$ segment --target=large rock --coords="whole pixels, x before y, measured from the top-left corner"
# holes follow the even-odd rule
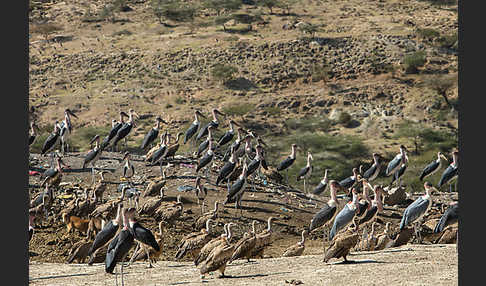
[[[385,187],[384,190],[385,191],[384,196],[384,204],[391,206],[396,205],[403,203],[407,199],[405,189],[404,187],[395,187],[390,189],[387,187]]]

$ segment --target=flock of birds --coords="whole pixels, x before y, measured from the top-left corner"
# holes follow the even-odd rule
[[[88,264],[104,261],[106,273],[113,273],[117,263],[121,264],[122,284],[124,262],[146,259],[151,267],[162,251],[163,225],[172,224],[183,214],[183,203],[179,194],[176,202],[163,202],[166,170],[175,164],[182,135],[184,144],[192,144],[192,152],[185,157],[196,157],[194,192],[202,212],[194,225],[194,231],[181,240],[175,258],[180,259],[190,255],[202,275],[218,270],[223,278],[227,264],[239,259],[263,258],[264,249],[270,245],[275,236],[271,223],[279,218],[269,216],[266,229],[258,234],[254,228],[257,221],[253,221],[240,240],[232,242],[232,229],[236,222],[224,223],[224,233],[218,236],[213,230],[219,204],[235,204],[235,219],[242,216],[241,202],[249,181],[254,189],[256,178],[264,178],[282,182],[284,178],[280,173],[285,171],[288,185],[288,169],[295,163],[298,145],[292,143],[290,154],[275,167],[268,165],[265,158],[266,143],[251,130],[247,130],[230,118],[229,129],[218,139],[213,138],[213,133],[220,125],[220,116],[227,116],[217,109],[212,109],[212,120],[202,126],[201,117],[206,117],[199,111],[194,111],[194,120],[186,131],[177,133],[175,142],[171,142],[172,135],[168,132],[161,132],[161,123],[168,123],[159,116],[155,117],[155,123],[143,139],[140,149],[146,151],[144,158],[147,166],[160,166],[161,176],[158,180],[152,180],[143,192],[134,187],[129,180],[136,174],[130,152],[123,152],[122,182],[118,188],[122,196],[110,200],[102,199],[107,186],[104,176],[108,171],[96,172],[96,164],[105,150],[119,151],[119,142],[126,141],[139,115],[132,108],[127,112],[120,112],[120,121],[113,119],[111,131],[102,139],[98,134],[90,141],[91,149],[84,157],[82,169],[91,167],[92,177],[92,187],[85,190],[85,199],[77,197],[63,206],[58,215],[67,226],[70,233],[73,228],[86,233],[87,237],[76,248],[67,261],[72,261],[82,253],[89,258]],[[385,176],[391,176],[391,183],[400,183],[408,164],[407,148],[402,145],[397,155],[387,164],[383,164],[383,156],[373,152],[373,164],[365,171],[362,166],[352,169],[353,175],[341,180],[330,180],[326,169],[322,179],[316,187],[307,193],[306,182],[312,174],[312,154],[307,151],[307,164],[298,173],[297,180],[304,180],[304,194],[310,201],[329,189],[330,198],[315,214],[306,229],[301,231],[301,240],[284,251],[282,256],[297,256],[303,253],[305,246],[305,238],[313,231],[325,226],[324,239],[330,243],[324,253],[324,262],[341,257],[348,263],[347,256],[351,249],[366,249],[378,250],[391,246],[390,223],[386,224],[385,232],[378,236],[374,236],[377,216],[383,211],[385,187],[371,184],[384,170]],[[51,167],[42,173],[31,171],[31,175],[41,175],[40,186],[45,189],[31,199],[29,213],[29,234],[32,239],[36,220],[45,220],[52,211],[54,190],[58,190],[63,174],[63,167],[68,167],[62,159],[69,147],[68,139],[73,130],[71,116],[78,118],[71,110],[65,109],[63,121],[54,123],[54,129],[42,146],[41,156],[51,155]],[[408,230],[411,225],[419,238],[423,219],[432,206],[432,193],[458,178],[458,151],[455,150],[436,187],[428,181],[424,182],[424,195],[419,197],[404,210],[399,227],[400,231]],[[205,199],[208,190],[203,181],[212,182],[209,174],[216,159],[223,162],[212,185],[219,186],[225,183],[226,197],[216,201],[213,210],[204,213]],[[446,209],[433,231],[439,233],[458,220],[458,203]],[[437,159],[425,166],[420,176],[420,181],[442,169],[442,161],[449,161],[443,153],[438,152]],[[159,232],[153,232],[137,221],[136,215],[151,215],[159,224]],[[37,126],[31,121],[29,145],[35,142]],[[129,261],[125,261],[128,253],[136,243],[136,248]],[[101,176],[99,181],[95,181],[97,173]],[[342,191],[345,195],[338,196],[337,191]],[[58,145],[61,152],[54,151]],[[367,230],[371,225],[371,236]],[[160,136],[160,143],[154,143]]]

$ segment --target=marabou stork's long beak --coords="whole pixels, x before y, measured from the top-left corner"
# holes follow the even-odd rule
[[[207,117],[198,110],[196,110],[195,113],[199,116],[204,117],[202,118],[206,118]]]
[[[215,109],[214,112],[225,117],[228,116],[226,114],[222,112],[217,109]]]
[[[70,115],[78,119],[78,116],[69,109],[66,109],[66,112]]]
[[[92,144],[94,141],[99,140],[99,135],[98,134],[96,135],[90,140],[89,144]]]

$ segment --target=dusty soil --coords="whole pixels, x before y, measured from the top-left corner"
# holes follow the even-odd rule
[[[243,198],[243,214],[241,218],[235,217],[234,205],[227,205],[219,211],[215,233],[222,233],[222,224],[232,221],[238,223],[234,229],[235,241],[249,228],[252,220],[258,220],[257,233],[265,228],[268,217],[274,216],[280,219],[273,224],[276,234],[273,244],[266,249],[264,259],[255,264],[228,267],[228,275],[244,276],[237,281],[259,284],[263,279],[283,285],[285,279],[300,279],[305,282],[318,281],[325,278],[313,275],[314,270],[328,272],[321,262],[323,250],[323,228],[316,230],[308,238],[304,255],[311,255],[300,258],[306,262],[289,264],[292,259],[278,259],[286,248],[300,240],[300,234],[323,203],[329,199],[327,193],[316,201],[316,206],[308,203],[308,199],[299,190],[268,182],[266,187],[257,179],[254,192],[249,186]],[[64,284],[63,279],[73,283],[83,283],[86,279],[101,283],[92,285],[104,285],[113,283],[113,277],[105,274],[102,266],[92,266],[75,264],[69,265],[65,263],[72,245],[85,237],[80,232],[66,233],[66,226],[51,213],[48,220],[39,222],[29,246],[30,260],[30,276],[34,285],[47,285]],[[177,189],[178,185],[194,185],[195,171],[177,162],[193,163],[189,157],[173,160],[174,167],[167,171],[166,201],[175,201],[177,195],[181,193],[184,204],[184,214],[176,224],[164,230],[164,250],[155,269],[146,270],[146,263],[137,264],[128,270],[127,280],[134,284],[136,279],[141,279],[137,273],[146,272],[141,283],[177,283],[183,278],[196,282],[200,279],[187,256],[180,261],[175,261],[174,257],[180,238],[193,231],[192,224],[198,217],[200,213],[194,191],[180,193]],[[457,277],[457,257],[454,244],[441,247],[431,244],[438,236],[430,234],[430,229],[425,228],[422,233],[425,238],[424,245],[411,244],[412,240],[401,249],[413,249],[413,251],[389,252],[374,254],[357,253],[352,259],[386,262],[387,264],[366,263],[358,265],[324,266],[333,269],[349,268],[359,272],[363,268],[372,278],[374,271],[380,271],[385,267],[390,270],[407,269],[407,281],[414,277],[422,279],[425,271],[430,269],[435,276],[427,276],[427,280],[435,283],[454,284]],[[71,167],[65,169],[60,189],[55,193],[57,197],[52,208],[53,213],[60,209],[63,200],[70,201],[59,197],[83,191],[91,185],[91,169],[81,169],[83,154],[66,154],[63,160]],[[120,196],[116,188],[121,181],[120,154],[105,151],[97,164],[98,168],[111,171],[106,177],[110,183],[104,200]],[[136,173],[132,180],[136,188],[143,191],[150,178],[161,175],[158,166],[146,167],[141,157],[133,156]],[[384,212],[379,215],[377,233],[382,232],[387,221],[392,222],[392,228],[397,228],[404,206],[385,206]],[[434,196],[434,204],[426,220],[432,222],[440,216],[440,205],[457,200],[457,193],[439,193]],[[224,200],[226,191],[225,187],[216,187],[208,183],[209,192],[205,202],[212,208],[215,200]],[[49,158],[36,154],[31,154],[31,169],[42,171]],[[142,215],[138,217],[142,223],[153,231],[157,231],[157,221],[149,216]],[[38,176],[30,176],[29,185],[31,196],[40,191]],[[325,281],[343,282],[337,273],[326,275]],[[215,181],[215,173],[220,167],[215,165],[210,174],[210,183]],[[164,267],[164,275],[158,276],[159,267]],[[265,271],[260,271],[259,264],[265,264]],[[61,276],[57,278],[45,279],[38,277]],[[446,273],[449,280],[443,280],[442,273]],[[413,265],[419,272],[409,268],[409,264]],[[394,279],[401,279],[399,275],[393,274]],[[174,271],[173,275],[165,275],[168,271]],[[360,273],[358,279],[366,279]],[[402,268],[398,263],[408,266]]]
[[[151,269],[147,268],[146,263],[138,262],[129,267],[124,267],[124,285],[186,285],[206,283],[210,285],[225,285],[232,283],[239,285],[297,285],[299,281],[306,285],[367,285],[458,285],[458,265],[456,249],[455,245],[407,245],[402,247],[373,252],[350,253],[349,259],[357,262],[353,264],[342,264],[340,260],[333,259],[328,263],[322,263],[322,255],[307,255],[291,258],[285,258],[257,259],[254,263],[249,263],[239,260],[228,266],[225,274],[232,277],[225,279],[218,279],[219,273],[214,273],[202,279],[197,270],[191,263],[182,263],[170,261],[160,261]],[[114,285],[116,276],[105,273],[103,264],[97,264],[90,266],[79,264],[67,264],[30,262],[29,279],[31,285]],[[118,283],[122,282],[118,275]]]

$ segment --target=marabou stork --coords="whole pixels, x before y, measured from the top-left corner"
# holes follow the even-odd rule
[[[84,159],[82,167],[84,170],[88,164],[91,164],[92,174],[93,184],[95,179],[95,177],[94,179],[95,173],[95,165],[98,160],[101,156],[102,150],[100,146],[99,147],[99,142],[100,138],[99,135],[95,135],[90,142],[91,145],[94,142],[96,142],[95,147],[87,153]]]
[[[208,149],[206,153],[198,162],[196,169],[196,173],[200,172],[198,171],[210,164],[214,156],[214,152],[212,149],[212,139],[209,143]],[[206,170],[206,177],[207,177],[210,167],[210,165]]]
[[[353,198],[352,201],[348,202],[336,216],[332,227],[329,236],[329,240],[332,240],[339,231],[347,227],[353,220],[356,214],[359,207],[358,202],[358,197],[357,192],[355,188],[353,188],[352,191]]]
[[[297,144],[292,144],[291,147],[291,154],[285,159],[277,166],[277,171],[279,172],[285,170],[287,171],[287,177],[286,175],[287,182],[287,186],[289,182],[288,179],[288,169],[294,162],[296,158],[296,154]]]
[[[400,147],[400,153],[395,156],[393,160],[390,161],[386,169],[385,174],[387,176],[389,176],[395,173],[402,165],[402,164],[406,164],[408,161],[408,157],[406,153],[407,151],[406,147],[402,144]]]
[[[263,146],[261,145],[257,145],[256,148],[256,155],[252,161],[248,164],[247,177],[251,175],[253,175],[252,180],[252,189],[255,190],[254,184],[255,176],[254,172],[260,169],[260,166],[262,166],[262,162],[264,161],[263,154]]]
[[[214,126],[212,127],[217,128],[219,125],[219,121],[217,115],[227,116],[223,113],[217,109],[213,109],[212,112],[213,120],[208,123],[203,127],[202,127],[197,135],[196,140],[197,141],[204,137],[203,136],[207,135],[209,126]]]
[[[456,202],[447,209],[443,214],[440,219],[437,223],[434,229],[434,233],[439,233],[443,231],[446,227],[457,222],[459,217],[458,208],[459,204]]]
[[[162,123],[166,124],[168,123],[159,116],[158,116],[154,119],[156,120],[155,125],[154,127],[150,129],[150,130],[145,136],[140,147],[142,150],[151,145],[158,136],[160,127],[160,123]]]
[[[344,188],[347,189],[354,185],[356,182],[359,174],[358,169],[356,167],[352,169],[353,175],[346,178],[340,181],[339,180],[339,184]]]
[[[357,220],[358,226],[365,226],[370,223],[375,222],[377,215],[383,211],[383,207],[382,196],[384,191],[382,186],[378,185],[373,188],[365,178],[363,181],[363,192],[368,189],[372,190],[374,194],[374,198],[371,202],[371,207],[367,209],[365,213],[362,217]]]
[[[58,121],[56,121],[54,125],[54,129],[52,133],[48,136],[44,142],[41,152],[41,156],[53,150],[57,144],[60,140],[60,129],[61,129],[60,125]],[[52,163],[52,158],[54,154],[52,152],[51,154],[51,165]]]
[[[242,197],[246,187],[247,179],[247,173],[248,167],[245,160],[243,164],[243,168],[242,172],[237,180],[231,186],[228,191],[228,193],[226,199],[223,204],[230,203],[235,203],[235,212],[237,212],[237,210],[240,206],[240,218],[241,216],[241,211],[242,213],[241,204]]]
[[[373,162],[372,166],[363,173],[362,176],[365,179],[369,182],[371,182],[377,178],[380,173],[382,168],[381,157],[378,153],[373,153]]]
[[[29,142],[29,146],[32,145],[35,140],[36,136],[36,132],[34,131],[40,131],[38,127],[35,123],[36,122],[32,121],[30,123],[30,127]]]
[[[229,121],[229,125],[230,129],[223,134],[217,142],[217,146],[216,147],[218,148],[226,144],[232,140],[234,136],[235,133],[234,126],[235,125],[239,127],[241,127],[241,125],[240,125],[233,120],[231,118]]]
[[[101,145],[101,149],[105,149],[110,143],[113,138],[117,135],[117,133],[120,129],[125,123],[124,121],[124,117],[130,118],[129,117],[129,115],[122,111],[121,111],[119,115],[120,115],[120,120],[118,123],[114,118],[112,121],[112,129],[111,129],[109,134],[105,137]]]
[[[138,245],[134,253],[135,254],[142,243],[152,247],[156,251],[160,251],[160,247],[156,240],[154,235],[151,231],[140,224],[134,217],[136,212],[135,208],[129,208],[127,213],[129,221],[129,230],[132,232],[134,239],[138,241]],[[147,258],[149,261],[149,267],[152,267],[148,249],[146,247]]]
[[[242,138],[243,140],[242,134],[246,133],[245,132],[243,128],[237,128],[237,137],[235,141],[230,145],[226,151],[223,157],[222,161],[227,162],[230,157],[232,153],[231,153],[232,151],[231,150],[233,149],[233,152],[237,153],[236,152],[239,148],[241,144]]]
[[[400,230],[402,230],[410,224],[414,224],[414,228],[416,236],[420,239],[418,240],[421,241],[421,237],[420,230],[418,230],[421,225],[421,220],[431,207],[432,203],[431,193],[436,190],[431,183],[425,181],[424,185],[425,191],[425,195],[419,197],[411,204],[406,208],[404,212],[399,226]]]
[[[209,142],[213,140],[213,138],[212,133],[215,128],[216,127],[210,126],[208,127],[207,138],[203,142],[199,144],[198,149],[196,155],[196,157],[198,157],[208,148],[209,144]]]
[[[421,181],[425,178],[432,175],[440,169],[442,164],[442,157],[446,162],[447,160],[447,158],[439,151],[437,154],[437,159],[428,164],[423,170],[419,178]]]
[[[185,144],[198,132],[201,122],[199,119],[199,117],[207,118],[198,110],[197,109],[194,113],[195,120],[192,123],[186,131],[185,134],[184,141],[183,143]],[[193,140],[194,146],[195,147],[196,140]]]
[[[48,169],[41,175],[41,179],[44,179],[41,183],[41,187],[42,187],[47,184],[47,185],[51,185],[51,184],[55,185],[59,185],[60,181],[61,181],[63,172],[62,171],[62,165],[69,167],[69,166],[65,164],[60,156],[57,156],[56,165],[55,167],[52,167]]]
[[[394,182],[398,182],[399,187],[403,186],[402,185],[402,181],[401,178],[403,177],[404,173],[407,168],[407,164],[402,164],[398,170],[393,173],[391,182],[390,183],[390,187]]]
[[[231,156],[229,160],[229,161],[225,163],[223,167],[219,170],[218,176],[216,180],[216,186],[218,186],[220,182],[228,178],[227,187],[229,190],[229,176],[233,171],[234,170],[237,163],[236,154],[235,149],[231,145],[230,148]]]
[[[198,176],[195,181],[195,188],[198,205],[199,206],[201,207],[201,214],[205,213],[204,212],[205,198],[207,195],[207,189],[203,184],[201,179],[202,178]]]
[[[322,179],[316,187],[311,191],[310,196],[310,201],[312,201],[312,197],[313,198],[318,195],[320,195],[325,191],[329,181],[328,178],[328,173],[329,169],[325,169],[324,177]]]
[[[132,164],[130,160],[131,155],[127,150],[124,154],[124,156],[122,162],[126,162],[125,163],[123,166],[123,171],[122,180],[125,180],[132,177],[135,173],[135,169],[133,164]]]
[[[118,205],[116,217],[104,225],[101,231],[97,233],[93,242],[93,243],[88,251],[88,256],[90,256],[98,249],[103,246],[111,240],[116,234],[119,228],[119,226],[122,222],[121,212],[124,204],[120,203]]]
[[[112,147],[116,147],[117,143],[124,138],[125,142],[125,146],[126,144],[126,138],[132,129],[132,128],[135,124],[134,121],[133,116],[136,116],[136,118],[139,118],[139,116],[133,109],[129,109],[129,120],[125,123],[123,125],[117,132],[116,136],[115,136],[111,145]]]
[[[105,273],[113,273],[115,267],[118,262],[121,262],[121,282],[124,286],[123,279],[123,263],[127,254],[133,245],[134,241],[134,237],[133,233],[129,227],[128,217],[127,216],[128,211],[126,208],[123,212],[123,227],[121,231],[112,239],[108,246],[105,261]]]
[[[167,132],[165,132],[160,136],[161,144],[158,150],[153,153],[152,155],[145,159],[148,160],[150,162],[150,166],[153,166],[158,163],[167,150],[167,146],[168,136]]]
[[[74,116],[72,117],[79,118],[69,109],[65,109],[64,115],[64,119],[61,123],[60,126],[60,130],[61,150],[64,155],[65,150],[69,151],[69,145],[67,142],[68,137],[71,135],[72,131],[72,127],[71,120],[70,116]]]
[[[337,214],[338,213],[339,203],[337,195],[337,191],[341,189],[341,187],[337,181],[332,180],[329,182],[330,194],[330,200],[325,204],[322,207],[312,218],[310,224],[308,231],[311,232],[319,227],[328,225],[332,221],[333,221]],[[325,237],[329,238],[329,230],[324,232]]]
[[[456,178],[458,177],[458,151],[454,151],[452,154],[453,158],[453,162],[444,170],[438,183],[438,187],[439,189],[444,185]],[[455,190],[457,190],[457,181],[456,179],[455,186]],[[452,191],[452,183],[450,186],[450,191]]]
[[[308,151],[307,154],[307,163],[305,167],[301,168],[297,176],[296,181],[301,181],[299,180],[303,179],[304,185],[304,193],[306,193],[306,179],[311,176],[312,171],[312,167],[311,162],[313,159],[311,152]]]

